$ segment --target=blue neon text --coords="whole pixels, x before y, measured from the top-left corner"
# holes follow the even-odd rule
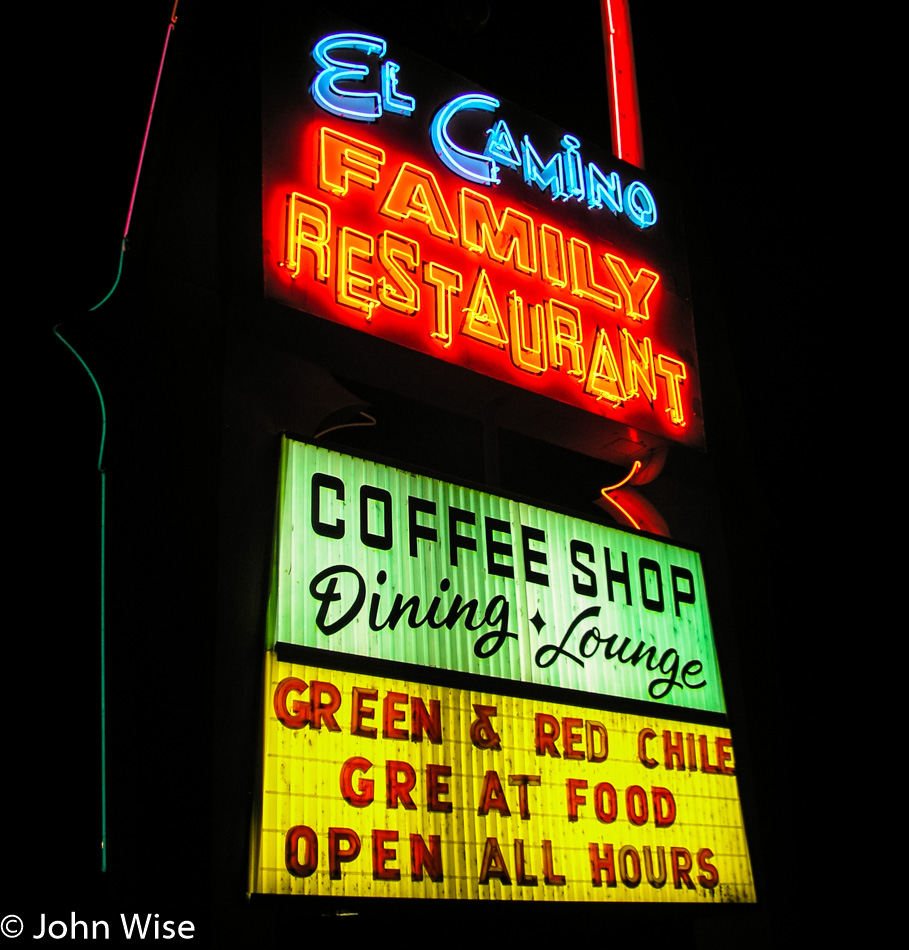
[[[518,144],[505,119],[499,117],[485,132],[485,148],[481,153],[458,143],[449,129],[456,117],[462,133],[469,132],[472,112],[495,114],[501,102],[493,96],[470,92],[453,98],[436,111],[428,127],[432,146],[440,160],[454,175],[490,188],[501,183],[500,169],[520,170],[526,186],[549,193],[552,200],[583,202],[590,211],[606,211],[614,215],[624,214],[635,227],[646,230],[656,224],[658,216],[654,195],[642,181],[634,180],[624,186],[617,171],[604,172],[597,164],[583,162],[580,139],[566,132],[559,141],[562,150],[543,158],[525,133]],[[352,121],[375,122],[385,111],[410,118],[418,107],[415,98],[398,90],[399,64],[390,60],[381,62],[377,79],[369,82],[372,72],[369,57],[384,59],[388,45],[383,38],[361,33],[333,33],[317,41],[311,54],[319,69],[309,89],[316,104],[329,113]],[[474,131],[476,141],[481,133]]]

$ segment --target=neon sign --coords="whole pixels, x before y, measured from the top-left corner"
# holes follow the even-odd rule
[[[497,97],[481,94],[462,94],[451,99],[437,111],[430,124],[430,135],[434,149],[445,166],[466,180],[485,185],[500,184],[499,170],[502,165],[521,170],[525,184],[550,192],[552,199],[587,201],[588,209],[595,210],[606,209],[614,214],[625,213],[634,224],[643,229],[653,226],[657,219],[656,201],[646,185],[635,179],[623,189],[617,171],[607,176],[592,162],[585,167],[579,151],[580,141],[568,133],[560,139],[565,154],[556,152],[544,163],[527,134],[523,136],[519,150],[505,119],[500,119],[486,132],[487,144],[481,155],[457,144],[448,131],[452,120],[463,111],[497,112],[501,104]],[[387,45],[383,38],[357,33],[336,33],[322,38],[315,45],[311,56],[320,68],[311,85],[312,98],[324,111],[353,121],[374,122],[382,116],[383,109],[410,116],[417,105],[413,97],[400,95],[397,90],[398,63],[388,61],[381,64],[381,94],[350,88],[370,79],[371,66],[333,57],[335,52],[360,51],[368,56],[384,57]]]
[[[671,198],[634,168],[595,153],[575,137],[493,96],[397,50],[391,59],[386,39],[369,33],[324,31],[315,36],[297,86],[266,95],[265,222],[267,295],[290,306],[659,437],[695,445],[703,444],[697,366],[684,260],[678,247]]]

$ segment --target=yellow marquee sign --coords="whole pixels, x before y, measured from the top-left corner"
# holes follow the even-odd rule
[[[754,901],[755,895],[736,782],[734,753],[728,729],[415,683],[286,663],[266,654],[262,788],[254,831],[251,873],[252,892],[345,896],[582,901],[696,902]]]

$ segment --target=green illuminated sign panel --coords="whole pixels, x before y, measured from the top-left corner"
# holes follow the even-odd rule
[[[699,554],[690,550],[500,497],[287,439],[283,444],[274,578],[269,613],[269,648],[284,643],[355,655],[714,712],[725,710]]]

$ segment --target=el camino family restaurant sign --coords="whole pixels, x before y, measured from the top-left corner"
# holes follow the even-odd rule
[[[703,445],[697,365],[680,224],[670,196],[640,170],[617,160],[539,118],[366,32],[327,29],[315,31],[305,43],[295,35],[290,65],[278,55],[265,94],[263,224],[266,294],[293,308],[665,438],[693,445]]]

